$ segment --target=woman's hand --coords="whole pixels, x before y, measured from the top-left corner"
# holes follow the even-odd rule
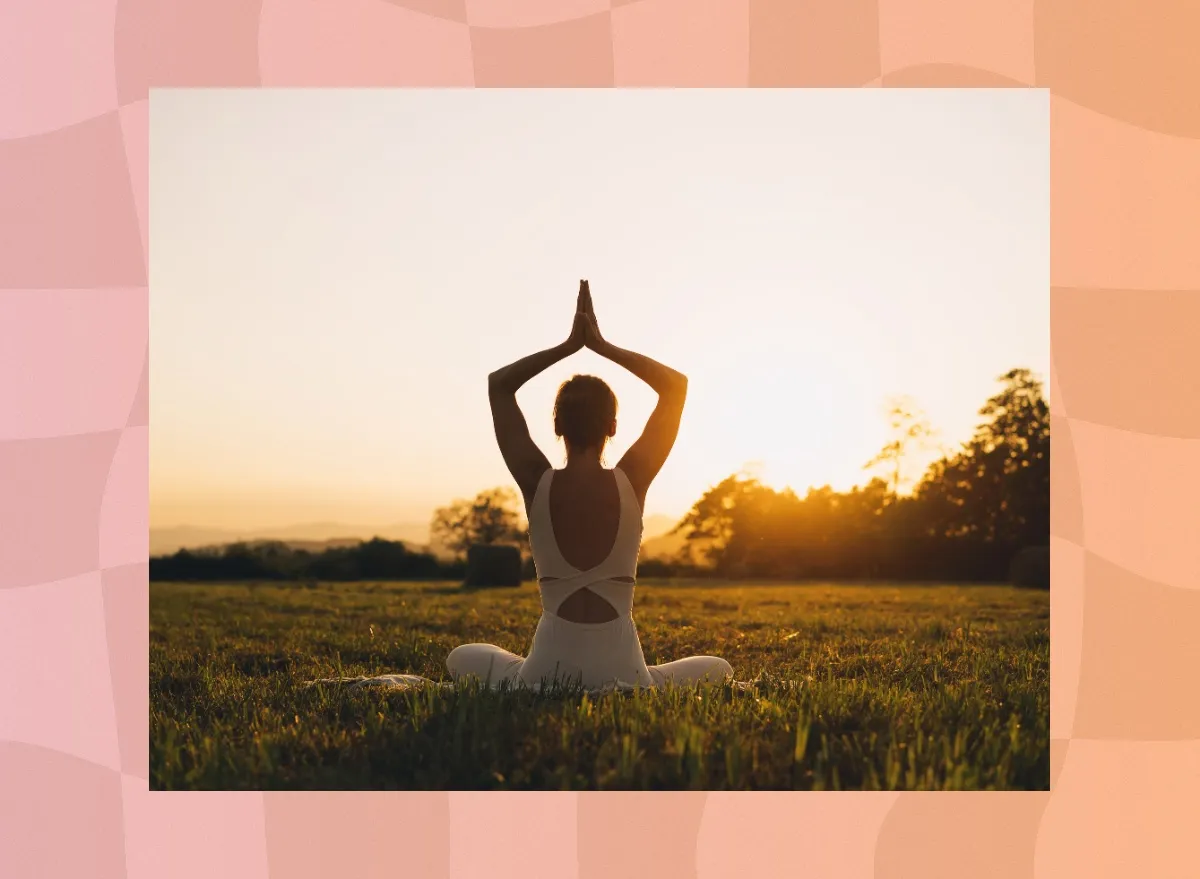
[[[581,281],[577,302],[577,307],[570,334],[566,343],[567,349],[572,353],[579,351],[586,345],[588,334],[588,317],[584,305],[587,288],[587,281]]]
[[[588,282],[584,279],[581,283],[580,292],[580,307],[585,320],[584,327],[584,345],[594,351],[599,352],[606,343],[600,333],[595,315]]]

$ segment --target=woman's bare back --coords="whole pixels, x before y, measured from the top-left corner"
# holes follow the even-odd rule
[[[561,555],[568,565],[582,571],[590,570],[609,558],[617,539],[621,513],[620,493],[613,470],[599,468],[556,470],[550,484],[548,503],[553,537]],[[618,612],[608,602],[586,587],[574,593],[559,606],[557,615],[568,621],[587,624],[607,622],[617,618]]]
[[[574,568],[587,570],[598,565],[609,556],[616,539],[620,522],[620,496],[615,474],[611,469],[590,468],[579,471],[564,469],[556,471],[549,487],[549,510],[555,541],[565,561]]]

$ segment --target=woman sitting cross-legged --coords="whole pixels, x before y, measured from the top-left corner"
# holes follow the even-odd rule
[[[668,457],[677,435],[688,386],[685,376],[647,357],[612,345],[599,332],[587,281],[582,281],[573,326],[566,342],[520,360],[489,375],[489,396],[497,440],[507,467],[523,493],[543,609],[527,658],[490,644],[468,644],[453,649],[446,664],[454,678],[476,677],[495,687],[505,683],[536,688],[554,681],[579,684],[590,689],[616,685],[656,687],[674,683],[720,682],[733,674],[729,662],[715,656],[695,656],[647,667],[632,616],[635,577],[642,532],[643,507],[647,490]],[[515,396],[518,389],[538,373],[585,347],[628,369],[658,392],[658,401],[641,435],[613,469],[602,466],[602,451],[616,429],[616,399],[608,385],[595,376],[577,375],[560,386],[554,408],[555,431],[565,442],[567,458],[564,468],[555,470],[532,440]]]

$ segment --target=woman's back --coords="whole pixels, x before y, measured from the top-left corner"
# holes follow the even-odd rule
[[[556,544],[566,562],[577,569],[586,570],[599,564],[607,558],[616,540],[621,517],[621,493],[616,470],[597,467],[584,470],[561,469],[553,472],[548,493],[549,518]]]
[[[600,623],[629,615],[642,532],[642,516],[638,498],[626,474],[619,468],[547,469],[539,480],[529,503],[530,540],[545,610],[567,621],[589,624]]]

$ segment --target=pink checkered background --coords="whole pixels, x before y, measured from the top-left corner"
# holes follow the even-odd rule
[[[1200,876],[1194,817],[1200,813],[1200,514],[1195,500],[1200,482],[1200,4],[1186,0],[593,0],[0,0],[0,877],[306,879],[310,877],[792,877]],[[1041,87],[1051,91],[1053,515],[1052,662],[1052,793],[810,794],[150,793],[147,788],[148,89],[156,86],[656,86]]]

